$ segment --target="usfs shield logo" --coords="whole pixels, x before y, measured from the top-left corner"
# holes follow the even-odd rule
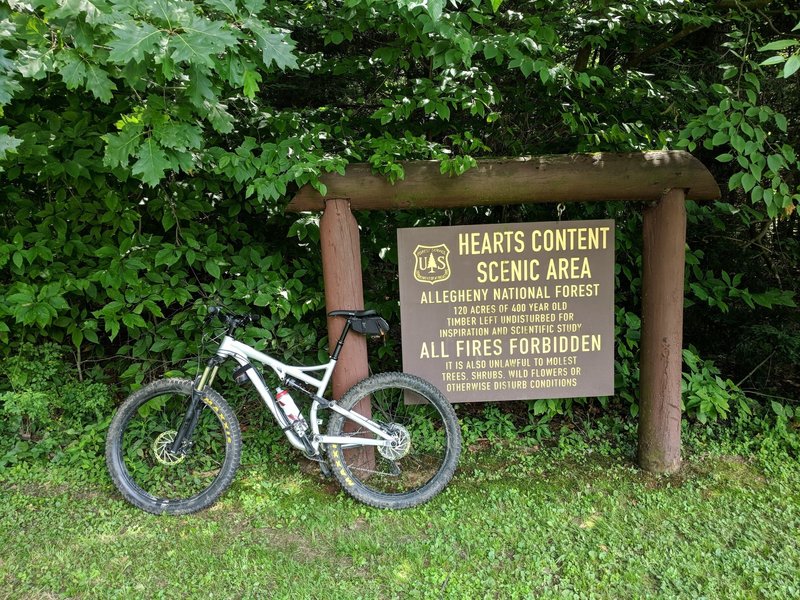
[[[434,284],[445,281],[450,278],[451,272],[448,259],[450,252],[448,248],[444,243],[436,246],[417,245],[414,251],[415,260],[414,277],[418,282]]]

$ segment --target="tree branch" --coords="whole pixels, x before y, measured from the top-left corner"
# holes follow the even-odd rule
[[[708,25],[691,25],[684,28],[671,38],[651,48],[649,48],[630,58],[625,64],[625,68],[635,68],[647,59],[676,44],[683,39],[700,30],[708,27]],[[718,0],[709,7],[715,10],[740,9],[753,11],[757,11],[768,6],[773,0]]]
[[[701,29],[707,27],[703,25],[692,25],[683,29],[673,37],[653,47],[649,48],[630,58],[625,64],[625,68],[634,68],[647,59],[676,44],[683,39]]]
[[[734,9],[743,8],[749,10],[757,10],[765,7],[770,4],[772,0],[750,0],[746,1],[742,0],[718,0],[712,7],[719,9]]]
[[[581,72],[585,71],[588,65],[589,60],[591,56],[592,46],[588,43],[584,43],[578,52],[575,62],[574,69],[575,72]]]

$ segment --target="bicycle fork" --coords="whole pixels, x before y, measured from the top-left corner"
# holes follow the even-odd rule
[[[191,397],[188,408],[182,420],[181,424],[171,445],[169,452],[174,455],[181,455],[186,453],[191,443],[191,437],[198,422],[200,413],[203,407],[202,398],[202,393],[206,386],[211,386],[224,359],[214,355],[209,361],[197,385],[193,386]]]

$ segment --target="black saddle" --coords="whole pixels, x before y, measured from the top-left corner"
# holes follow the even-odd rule
[[[375,337],[381,336],[385,334],[389,331],[389,325],[383,318],[379,316],[375,310],[352,310],[346,309],[328,312],[329,316],[339,316],[346,317],[350,323],[352,329],[358,333]]]

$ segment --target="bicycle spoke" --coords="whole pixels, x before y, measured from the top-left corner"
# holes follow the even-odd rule
[[[349,392],[341,405],[348,410],[362,406],[368,399],[372,419],[390,439],[388,444],[379,446],[335,446],[328,450],[335,467],[334,473],[343,483],[347,491],[363,501],[377,505],[386,505],[389,501],[385,498],[398,497],[397,504],[410,505],[424,500],[434,487],[451,476],[446,470],[454,462],[451,442],[458,437],[457,423],[451,409],[431,385],[403,373],[370,378]],[[329,427],[329,434],[355,438],[384,439],[363,427],[350,425],[351,421],[345,416],[337,415]]]
[[[238,463],[238,424],[234,432],[232,426],[235,416],[221,414],[230,410],[219,397],[214,402],[207,396],[199,406],[196,424],[189,439],[184,439],[180,447],[175,449],[174,444],[178,431],[186,417],[191,398],[192,383],[184,380],[165,380],[150,385],[130,397],[121,409],[110,433],[107,459],[112,476],[123,495],[141,508],[155,512],[191,512],[208,504],[229,484]],[[229,453],[235,438],[237,444],[234,456]]]

